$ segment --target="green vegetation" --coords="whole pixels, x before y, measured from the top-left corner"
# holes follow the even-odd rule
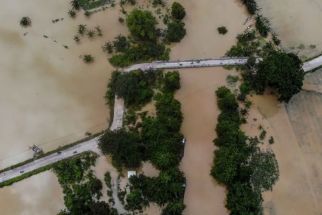
[[[224,26],[220,26],[222,27],[218,27],[217,30],[219,34],[221,34],[225,35],[228,31],[226,27]]]
[[[110,215],[108,214],[116,215],[117,211],[109,206],[108,204],[99,200],[102,195],[101,191],[102,187],[102,182],[94,176],[93,172],[90,168],[95,165],[96,155],[92,153],[84,153],[86,154],[68,160],[62,161],[56,164],[53,168],[54,173],[57,175],[59,182],[63,189],[65,206],[66,206],[66,209],[61,211],[59,214],[64,215],[82,214],[87,215]]]
[[[174,19],[178,20],[182,20],[186,15],[185,9],[184,8],[180,3],[176,2],[175,1],[172,5],[171,10],[171,14]]]
[[[83,62],[89,64],[94,62],[94,57],[91,55],[87,55],[89,54],[83,56]]]
[[[32,23],[30,18],[28,17],[22,17],[20,21],[20,25],[23,27],[27,27],[31,26]]]
[[[73,3],[74,1],[78,3],[80,7],[81,7],[85,10],[89,10],[100,7],[106,4],[111,4],[114,2],[110,0],[74,0]]]
[[[256,18],[256,28],[260,34],[261,36],[266,37],[267,37],[269,32],[270,32],[270,25],[268,19],[260,15],[257,15]]]
[[[248,11],[251,15],[254,15],[257,11],[258,9],[257,4],[255,0],[241,0],[242,2],[246,7]]]
[[[133,73],[113,73],[106,95],[107,103],[111,102],[115,94],[125,99],[128,108],[130,108],[126,116],[126,125],[133,125],[114,132],[106,132],[102,137],[99,144],[103,153],[112,156],[113,162],[120,171],[123,167],[130,168],[140,167],[141,161],[149,161],[157,168],[161,171],[159,176],[151,178],[141,175],[130,177],[130,192],[120,194],[121,202],[123,200],[126,204],[125,206],[127,210],[141,213],[143,208],[147,206],[150,202],[155,202],[160,206],[164,206],[163,214],[181,214],[185,207],[183,203],[183,198],[185,187],[185,178],[178,168],[181,159],[183,154],[183,136],[180,132],[181,125],[183,118],[181,111],[181,105],[174,97],[175,91],[180,88],[180,77],[178,72],[174,71],[163,73],[159,71],[153,72],[147,72],[137,71]],[[146,104],[148,100],[141,97],[148,94],[149,102],[153,96],[156,108],[156,116],[154,117],[143,114],[136,114],[132,108],[136,106],[141,107]],[[120,88],[124,88],[125,93],[120,94]]]
[[[277,162],[273,153],[269,151],[265,152],[259,151],[258,142],[255,138],[248,138],[240,128],[242,121],[239,111],[239,106],[234,94],[227,87],[221,87],[216,92],[218,105],[221,111],[222,111],[218,118],[218,123],[216,128],[217,136],[214,142],[219,148],[215,152],[214,164],[211,171],[211,175],[220,183],[226,185],[228,192],[226,202],[226,207],[230,210],[230,214],[253,214],[255,215],[262,214],[262,201],[261,191],[270,190],[277,180],[279,175]]]
[[[155,41],[157,36],[156,35],[156,26],[157,22],[155,18],[150,11],[147,11],[135,9],[128,16],[126,21],[130,32],[133,37],[138,40],[143,41]]]
[[[257,72],[254,77],[253,84],[254,88],[257,92],[261,93],[268,87],[269,87],[275,90],[279,97],[279,100],[288,102],[294,94],[298,93],[301,89],[303,84],[304,76],[304,72],[302,68],[302,63],[300,59],[294,54],[289,54],[279,51],[272,51],[257,66]]]
[[[172,21],[167,24],[166,36],[166,40],[170,42],[179,42],[183,39],[186,34],[185,24],[183,22],[179,21]]]
[[[106,96],[108,103],[111,103],[114,99],[114,95],[120,96],[124,99],[126,106],[131,107],[138,107],[142,106],[151,101],[154,94],[153,89],[156,86],[158,77],[160,76],[160,71],[151,71],[143,72],[139,70],[138,71],[134,71],[130,73],[125,73],[113,72],[112,77],[110,81],[108,86],[108,90]]]
[[[109,60],[112,65],[118,67],[125,67],[135,63],[146,62],[157,60],[168,60],[170,49],[165,46],[165,42],[179,42],[186,34],[184,23],[179,20],[171,19],[167,24],[167,28],[163,34],[161,29],[156,29],[157,21],[150,11],[135,9],[127,16],[126,23],[131,34],[128,38],[120,35],[112,42],[113,47],[104,47],[103,51],[107,51],[110,53],[116,52]],[[111,44],[110,42],[105,44]]]
[[[99,142],[99,146],[102,152],[107,155],[111,155],[113,165],[119,169],[126,168],[136,168],[140,166],[142,160],[144,147],[141,143],[140,137],[137,133],[129,131],[121,130],[115,131],[108,131],[100,138]]]

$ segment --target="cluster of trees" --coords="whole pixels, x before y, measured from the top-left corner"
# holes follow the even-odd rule
[[[271,51],[257,66],[257,70],[256,74],[252,76],[252,81],[254,88],[257,92],[262,93],[265,89],[269,87],[276,91],[279,97],[279,100],[288,102],[294,94],[297,94],[301,89],[303,84],[304,76],[304,72],[302,68],[302,63],[300,59],[295,54],[289,53],[285,53],[281,51]]]
[[[141,122],[136,124],[133,128],[122,129],[118,131],[108,131],[101,137],[99,145],[101,150],[105,154],[111,155],[113,162],[119,169],[126,168],[135,168],[140,166],[142,161],[149,161],[157,168],[161,171],[160,176],[153,178],[149,178],[144,176],[134,177],[130,190],[132,191],[126,196],[127,208],[130,210],[140,210],[152,201],[162,206],[166,206],[164,210],[164,214],[180,214],[184,208],[183,201],[183,197],[185,182],[183,175],[177,168],[183,155],[183,136],[180,132],[183,117],[181,111],[181,104],[174,97],[174,92],[180,88],[180,77],[178,72],[174,71],[165,73],[155,72],[145,72],[138,71],[142,76],[140,81],[132,78],[122,85],[126,89],[119,90],[116,86],[119,76],[132,76],[132,73],[123,74],[115,73],[114,75],[115,81],[111,82],[108,92],[108,97],[112,97],[113,93],[110,89],[114,89],[114,93],[125,99],[127,95],[142,86],[144,81],[149,82],[149,90],[158,92],[154,97],[156,108],[156,116],[154,117],[145,115],[141,117]],[[141,102],[135,102],[135,104],[143,105],[141,98],[142,89],[139,89],[136,94],[132,94],[130,98]],[[136,116],[134,115],[130,121],[136,121]],[[129,90],[128,86],[136,86]],[[123,90],[127,93],[119,94]],[[126,103],[131,106],[134,103]]]
[[[112,73],[112,76],[107,88],[106,98],[108,103],[111,104],[114,100],[114,96],[116,95],[123,98],[127,107],[138,107],[142,106],[151,101],[154,94],[153,88],[155,88],[162,74],[160,71],[144,71],[138,70],[130,73],[121,73],[116,71]]]
[[[185,178],[182,172],[176,167],[160,172],[160,176],[150,178],[146,176],[142,175],[135,176],[130,178],[130,188],[131,192],[126,196],[127,206],[127,210],[139,210],[143,208],[141,207],[147,206],[149,202],[153,202],[161,206],[165,206],[162,212],[162,215],[181,215],[185,207],[183,201],[185,189]]]
[[[109,59],[110,63],[115,66],[124,67],[137,62],[150,61],[158,59],[161,60],[169,60],[169,49],[163,44],[158,41],[158,36],[156,26],[157,22],[155,18],[150,11],[135,9],[127,16],[126,22],[132,38],[131,42],[126,39],[126,37],[117,37],[113,44],[116,54]]]
[[[156,19],[150,11],[135,9],[127,16],[126,23],[131,35],[130,40],[123,36],[118,36],[113,43],[107,43],[103,49],[108,51],[108,53],[116,52],[109,60],[112,65],[120,67],[125,67],[133,63],[157,60],[168,60],[170,49],[165,46],[165,42],[179,42],[186,34],[185,24],[182,21],[186,14],[185,10],[181,4],[175,2],[172,6],[171,11],[172,17],[167,23],[167,28],[163,35],[162,30],[156,28],[157,23]],[[163,40],[161,36],[165,36]]]
[[[217,137],[214,141],[218,148],[215,153],[214,163],[210,174],[220,183],[226,185],[228,192],[226,202],[226,207],[230,210],[231,214],[251,214],[255,215],[262,214],[262,197],[261,192],[272,189],[272,187],[278,178],[279,174],[277,162],[273,153],[269,151],[263,152],[258,148],[258,140],[254,138],[249,138],[241,131],[240,126],[242,122],[239,111],[239,106],[234,94],[227,87],[221,87],[216,92],[219,107],[221,111],[216,129]]]
[[[55,165],[53,169],[54,173],[57,175],[59,182],[63,189],[65,206],[67,208],[59,212],[59,215],[71,215],[75,214],[94,215],[118,215],[117,211],[109,206],[106,202],[99,201],[102,195],[101,191],[102,187],[102,182],[94,176],[93,172],[90,168],[94,165],[97,156],[91,153],[87,153],[78,157],[64,161],[62,161]]]

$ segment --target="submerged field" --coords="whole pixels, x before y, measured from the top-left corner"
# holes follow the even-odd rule
[[[5,51],[0,59],[2,74],[0,82],[1,125],[0,138],[0,168],[32,156],[27,147],[36,143],[48,150],[83,137],[86,131],[94,132],[106,128],[109,120],[108,109],[103,98],[108,78],[113,70],[101,50],[102,45],[119,34],[126,32],[126,28],[117,20],[122,15],[119,7],[94,14],[88,19],[81,12],[75,20],[68,18],[69,2],[64,0],[46,2],[39,0],[32,0],[25,2],[14,0],[3,0],[0,18],[7,21],[0,24],[0,49]],[[321,167],[320,132],[320,94],[304,92],[295,97],[286,109],[271,96],[256,96],[252,99],[254,103],[250,120],[254,117],[257,121],[250,124],[246,131],[251,134],[256,133],[259,124],[263,124],[271,135],[275,137],[276,143],[272,146],[280,166],[280,179],[272,192],[265,193],[265,215],[291,214],[318,214],[322,210],[317,203],[321,201]],[[182,132],[188,140],[181,166],[187,178],[185,201],[187,215],[202,214],[229,214],[224,205],[226,194],[224,188],[216,183],[210,175],[213,156],[216,120],[219,113],[214,96],[215,89],[226,84],[226,75],[235,73],[221,68],[180,70],[182,88],[176,93],[176,98],[181,102],[184,118]],[[215,0],[180,0],[188,14],[185,19],[187,35],[181,42],[172,46],[171,59],[222,57],[235,42],[236,35],[244,31],[248,25],[243,25],[247,17],[246,11],[239,1]],[[300,53],[306,56],[316,55],[322,49],[321,35],[318,19],[321,4],[311,0],[298,0],[302,3],[290,5],[290,0],[268,2],[259,0],[264,14],[270,18],[273,29],[277,32],[286,48],[296,47],[303,43],[305,47]],[[9,188],[0,189],[0,206],[6,208],[3,214],[42,214],[53,214],[63,207],[62,192],[55,177],[49,172],[32,177]],[[99,25],[103,32],[103,38],[85,39],[78,46],[73,39],[79,24],[85,24],[92,27]],[[106,170],[115,171],[104,159],[100,159],[96,168],[97,176],[101,179]],[[32,27],[23,29],[19,25],[19,21],[22,16],[29,16],[32,20]],[[85,54],[92,54],[96,61],[90,65],[84,64],[79,56]],[[218,34],[217,27],[223,25],[227,27],[228,33],[224,36]],[[161,213],[158,209],[150,208],[146,213],[153,215]],[[280,4],[288,8],[287,13],[279,13]],[[320,77],[305,80],[308,85]],[[28,191],[28,198],[23,195]],[[317,45],[314,49],[308,46]],[[61,20],[53,23],[55,19]]]

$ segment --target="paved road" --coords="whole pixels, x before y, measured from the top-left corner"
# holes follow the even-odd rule
[[[29,163],[11,170],[5,171],[7,172],[0,173],[0,183],[14,178],[24,174],[57,162],[71,157],[82,153],[87,151],[91,151],[100,154],[100,150],[98,148],[98,142],[99,136],[92,139],[79,144],[69,148],[63,150],[58,153],[51,154],[47,156],[33,161]],[[123,125],[123,121],[124,103],[122,99],[115,98],[114,115],[112,125],[110,129],[115,130],[121,128]]]
[[[91,151],[99,153],[98,146],[98,137],[79,144],[70,148],[64,150],[59,153],[52,154],[11,170],[5,171],[7,172],[0,173],[0,183],[14,178],[23,174],[62,160],[69,158],[73,156],[87,151]],[[167,69],[191,68],[208,67],[215,67],[229,65],[242,65],[246,64],[248,58],[221,58],[217,59],[206,59],[194,60],[172,61],[167,62],[159,61],[153,62],[151,63],[137,64],[124,69],[124,72],[129,72],[140,69],[140,70]],[[124,100],[115,97],[114,114],[113,121],[110,128],[111,130],[115,130],[121,128],[123,124],[124,104]],[[309,71],[322,66],[322,55],[303,64],[303,68],[305,72]]]
[[[303,66],[303,70],[306,72],[310,71],[319,67],[322,66],[322,55],[320,56],[315,58],[311,60],[304,63]]]
[[[95,138],[69,148],[65,149],[58,153],[51,154],[47,156],[33,161],[20,167],[1,173],[0,174],[0,183],[11,179],[19,176],[25,173],[27,173],[46,166],[71,157],[84,152],[88,151],[92,151],[98,153],[99,153],[98,144],[97,145],[99,136]]]
[[[243,57],[239,58],[229,58],[207,59],[193,60],[171,61],[157,61],[150,63],[148,63],[136,64],[124,69],[124,72],[130,72],[136,70],[141,70],[143,71],[161,69],[174,69],[191,68],[214,67],[233,65],[243,65],[247,63],[248,58],[246,57]],[[322,66],[322,56],[313,59],[303,64],[303,70],[306,72],[310,71],[319,67]]]
[[[231,65],[243,65],[247,63],[247,58],[243,57],[245,58],[230,58],[208,59],[199,59],[193,60],[171,61],[158,61],[150,63],[146,63],[133,65],[125,69],[124,68],[124,72],[129,72],[140,69],[140,70],[144,71],[148,70],[165,69],[171,69],[188,68],[192,68],[211,67],[215,67]]]

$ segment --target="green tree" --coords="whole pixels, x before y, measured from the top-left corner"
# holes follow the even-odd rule
[[[230,210],[230,214],[233,215],[261,215],[263,210],[262,207],[262,197],[260,192],[256,191],[254,191],[248,183],[235,183],[229,187],[228,192],[226,203],[226,207]]]
[[[164,90],[168,92],[173,92],[179,89],[180,89],[180,76],[178,71],[172,71],[174,72],[169,72],[165,73],[164,78]]]
[[[152,12],[135,9],[128,15],[126,22],[129,29],[134,38],[144,41],[155,41],[156,37],[156,26],[157,22],[155,18],[152,14]]]
[[[32,23],[30,18],[28,17],[22,17],[20,21],[20,25],[23,27],[27,27],[31,26],[31,22]]]
[[[185,24],[183,22],[179,21],[172,21],[167,24],[166,39],[170,42],[179,42],[183,39],[186,34]]]
[[[175,1],[172,5],[171,10],[171,14],[174,19],[181,20],[186,16],[186,13],[184,8],[180,3],[176,2]]]
[[[254,81],[254,88],[258,91],[256,92],[262,93],[268,86],[275,90],[278,94],[280,100],[288,102],[294,94],[297,94],[301,89],[303,84],[304,76],[304,72],[302,68],[302,64],[300,60],[297,56],[293,54],[289,54],[279,51],[272,51],[258,65],[258,70],[255,76]]]
[[[257,189],[262,192],[263,191],[271,190],[273,186],[276,182],[278,180],[279,174],[278,165],[277,161],[273,152],[269,151],[265,152],[258,152],[252,156],[252,158],[250,164],[250,168],[251,168],[253,172],[251,176],[251,183],[255,189]]]
[[[111,131],[106,131],[101,137],[99,141],[99,146],[103,154],[107,155],[111,155],[113,164],[118,168],[126,167],[127,168],[136,168],[140,166],[143,157],[142,152],[142,146],[140,142],[140,139],[137,133],[129,131],[127,131],[123,130]]]

